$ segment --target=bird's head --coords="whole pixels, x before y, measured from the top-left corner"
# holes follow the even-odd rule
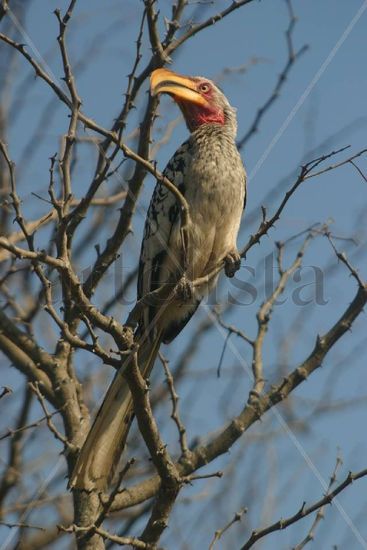
[[[202,77],[197,77],[183,76],[166,69],[157,69],[151,73],[150,81],[151,83],[151,94],[154,96],[164,92],[170,95],[180,107],[190,132],[194,131],[201,126],[207,124],[217,124],[225,126],[235,135],[237,128],[235,111],[219,88],[209,79]]]

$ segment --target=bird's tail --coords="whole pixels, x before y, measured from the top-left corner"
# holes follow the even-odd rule
[[[122,374],[125,364],[116,375],[109,388],[77,459],[70,481],[70,487],[88,490],[105,490],[113,475],[119,459],[123,451],[133,416],[133,406],[132,397],[127,383]],[[147,340],[141,343],[138,352],[138,363],[140,371],[146,379],[149,375],[160,347],[160,337],[151,342]],[[129,355],[125,361],[129,361]]]

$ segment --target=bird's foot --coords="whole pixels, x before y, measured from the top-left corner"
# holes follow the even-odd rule
[[[194,292],[194,288],[192,282],[187,277],[183,276],[177,284],[176,289],[176,294],[178,298],[184,302],[188,302],[192,299]]]
[[[224,260],[225,264],[225,273],[227,277],[232,278],[235,274],[240,268],[241,264],[241,257],[236,248],[235,250],[231,252],[226,256]]]

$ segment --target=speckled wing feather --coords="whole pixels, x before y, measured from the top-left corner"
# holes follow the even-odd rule
[[[138,277],[138,299],[167,282],[170,276],[182,271],[182,250],[177,247],[177,240],[172,238],[173,233],[179,228],[180,220],[180,209],[176,198],[164,185],[158,182],[155,187],[147,214],[141,250]],[[188,171],[191,160],[191,147],[190,139],[183,143],[170,160],[163,173],[180,191],[184,196],[186,191],[185,184],[185,177]],[[165,327],[164,342],[173,339],[187,322],[196,309],[198,304],[194,302],[185,316],[185,322],[180,322],[180,327],[173,327],[174,323],[169,327]],[[146,312],[143,322],[146,329],[154,336],[156,308],[150,306]]]
[[[129,388],[122,375],[126,364],[123,364],[110,387],[79,455],[70,482],[70,486],[90,490],[94,488],[105,489],[113,473],[125,443],[133,415],[133,405]],[[153,290],[168,280],[169,275],[180,268],[180,250],[171,241],[171,236],[180,223],[179,207],[175,198],[165,187],[158,182],[155,188],[147,214],[140,258],[138,281],[138,298]],[[147,309],[141,324],[138,339],[139,344],[138,363],[144,377],[149,377],[161,341],[177,334],[194,312],[197,307],[191,307],[192,312],[184,324],[179,314],[180,329],[176,322],[176,308],[171,313],[171,318],[167,323],[167,314],[161,316],[161,322],[157,322],[156,309],[152,307]],[[167,165],[163,174],[185,194],[184,180],[190,153],[190,145],[188,140],[178,150]]]

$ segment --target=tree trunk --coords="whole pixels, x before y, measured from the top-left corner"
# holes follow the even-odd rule
[[[88,527],[94,524],[100,513],[102,508],[100,500],[97,492],[90,492],[73,490],[75,513],[75,522],[78,527]],[[90,535],[86,535],[81,532],[76,535],[77,546],[78,550],[104,550],[105,546],[103,538],[99,534]]]

